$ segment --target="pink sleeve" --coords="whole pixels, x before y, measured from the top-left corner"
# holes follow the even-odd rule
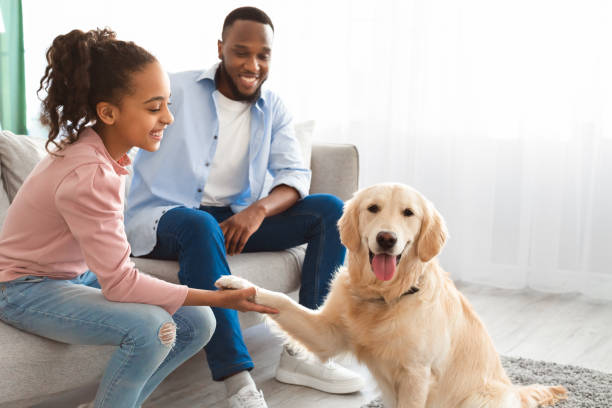
[[[151,304],[160,306],[172,314],[183,304],[188,291],[188,287],[170,283],[139,272],[130,259],[131,250],[124,231],[123,214],[123,200],[120,192],[122,187],[121,178],[112,169],[100,164],[88,164],[79,167],[66,176],[56,190],[55,203],[73,235],[79,244],[86,263],[90,269],[97,277],[104,296],[110,301]]]

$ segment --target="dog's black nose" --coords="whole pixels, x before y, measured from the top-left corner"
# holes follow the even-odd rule
[[[382,231],[377,234],[376,240],[378,244],[382,249],[386,249],[387,250],[391,248],[396,244],[397,240],[397,239],[396,235],[392,232],[384,231]]]

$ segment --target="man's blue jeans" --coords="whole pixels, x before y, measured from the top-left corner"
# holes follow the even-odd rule
[[[249,238],[242,252],[277,251],[308,243],[302,270],[299,300],[302,305],[314,309],[322,304],[329,289],[329,284],[335,270],[343,263],[346,251],[340,242],[339,233],[336,224],[342,213],[343,202],[334,196],[326,194],[315,194],[306,197],[284,212],[265,219],[259,229]],[[179,207],[166,212],[160,219],[157,230],[157,244],[153,251],[145,257],[160,259],[178,259],[180,265],[179,278],[181,283],[193,288],[215,290],[214,283],[219,277],[230,273],[226,257],[224,236],[218,224],[234,214],[229,207],[201,207],[197,209]],[[253,363],[243,340],[237,312],[229,309],[212,308],[218,324],[216,330],[206,348],[208,363],[215,381],[221,380],[237,372],[253,368]]]

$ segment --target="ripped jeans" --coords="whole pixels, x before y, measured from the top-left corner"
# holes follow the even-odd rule
[[[8,282],[0,282],[0,320],[22,330],[61,342],[73,344],[110,345],[118,346],[107,365],[96,395],[94,406],[98,408],[104,407],[123,408],[139,407],[163,380],[169,374],[208,343],[215,329],[216,322],[210,307],[183,306],[172,316],[160,307],[146,304],[112,302],[104,298],[95,275],[89,271],[73,280],[57,280],[32,276],[27,276]]]

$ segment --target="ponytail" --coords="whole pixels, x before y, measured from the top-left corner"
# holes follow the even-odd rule
[[[97,120],[96,105],[100,102],[105,101],[118,104],[123,96],[132,92],[130,75],[141,70],[149,63],[156,61],[155,57],[134,43],[117,40],[114,32],[106,28],[85,32],[77,30],[56,37],[46,54],[47,65],[37,93],[44,91],[46,95],[42,99],[41,119],[42,124],[49,127],[48,139],[45,148],[50,152],[49,145],[54,144],[56,152],[79,139],[79,133],[85,126],[93,124]],[[61,135],[61,141],[55,141]]]

